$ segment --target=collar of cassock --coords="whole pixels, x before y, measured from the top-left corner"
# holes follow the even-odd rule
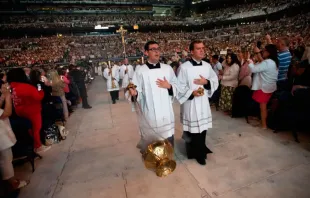
[[[146,64],[149,68],[150,69],[156,69],[160,68],[160,63],[159,62],[156,64],[152,64],[147,61]]]
[[[189,60],[191,62],[193,66],[202,66],[202,61],[199,62],[195,60],[192,58]]]

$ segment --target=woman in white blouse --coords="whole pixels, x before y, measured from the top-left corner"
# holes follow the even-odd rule
[[[252,85],[252,90],[255,90],[252,97],[254,100],[260,104],[261,117],[262,127],[263,129],[267,129],[267,122],[266,124],[267,116],[267,104],[271,98],[272,94],[277,88],[278,66],[277,49],[275,45],[269,44],[271,45],[266,45],[262,52],[256,47],[254,48],[254,52],[259,60],[263,60],[259,63],[254,65],[252,60],[248,60],[249,64],[249,67],[254,75]]]

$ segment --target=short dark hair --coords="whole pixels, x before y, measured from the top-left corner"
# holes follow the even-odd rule
[[[145,44],[144,49],[146,51],[150,50],[149,49],[149,46],[155,44],[159,45],[159,43],[155,41],[149,41]]]
[[[219,58],[219,56],[217,55],[213,55],[212,58],[218,60]]]
[[[269,44],[265,46],[265,50],[269,53],[269,57],[268,58],[272,60],[276,63],[277,69],[279,65],[279,63],[277,49],[276,45],[270,44]]]
[[[35,86],[40,82],[41,78],[41,73],[38,69],[35,69],[31,70],[29,77],[30,77],[30,83]]]
[[[195,40],[191,42],[189,48],[190,51],[193,51],[194,49],[194,45],[196,44],[203,43],[203,41],[201,40]]]
[[[10,84],[12,82],[29,83],[29,81],[23,69],[21,68],[13,68],[15,69],[11,69],[7,74],[7,80]]]

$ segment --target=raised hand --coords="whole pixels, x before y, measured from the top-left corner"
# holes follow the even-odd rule
[[[10,95],[10,88],[8,84],[6,83],[4,84],[3,85],[2,83],[1,92],[3,96],[3,97],[7,97],[5,96]]]

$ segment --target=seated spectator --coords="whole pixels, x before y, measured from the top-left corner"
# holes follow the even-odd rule
[[[278,71],[278,67],[279,63],[277,55],[277,49],[275,45],[269,44],[263,50],[262,57],[260,51],[256,46],[254,49],[254,53],[258,56],[258,60],[262,60],[263,61],[255,65],[254,65],[252,60],[248,60],[249,67],[254,75],[252,86],[252,90],[255,90],[252,97],[254,100],[260,104],[261,117],[262,127],[263,129],[267,129],[267,104],[271,97],[273,92],[276,91],[277,87]]]
[[[44,97],[44,93],[41,89],[40,92],[38,89],[31,85],[23,69],[17,68],[18,69],[13,69],[8,72],[7,77],[7,81],[9,82],[12,89],[12,95],[14,107],[17,115],[21,117],[25,118],[31,121],[32,127],[31,135],[33,136],[34,140],[34,149],[36,153],[46,152],[51,147],[47,146],[41,145],[40,132],[42,124],[41,108],[41,101]]]
[[[13,158],[11,147],[16,143],[16,139],[11,127],[8,117],[12,115],[12,101],[10,92],[7,84],[3,84],[1,88],[0,106],[4,105],[4,109],[0,108],[0,169],[3,182],[4,181],[6,193],[7,194],[13,191],[21,188],[26,186],[30,181],[19,180],[14,177],[14,170],[12,162]]]

